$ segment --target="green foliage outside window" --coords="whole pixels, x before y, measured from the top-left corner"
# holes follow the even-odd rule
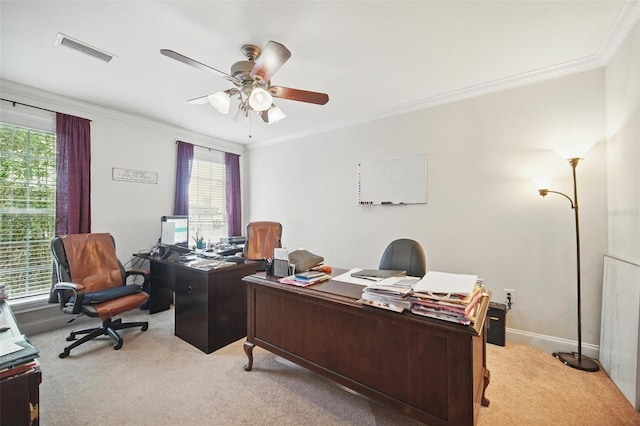
[[[0,283],[5,284],[10,297],[15,298],[45,293],[50,289],[52,273],[52,259],[50,251],[50,242],[55,232],[56,164],[56,138],[54,134],[4,124],[0,124],[0,260]]]

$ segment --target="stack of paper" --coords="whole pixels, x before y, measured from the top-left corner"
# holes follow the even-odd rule
[[[479,279],[474,275],[455,274],[430,271],[415,285],[411,298],[411,312],[429,317],[466,325],[473,323],[479,302],[484,294],[484,290]]]
[[[411,305],[410,296],[413,290],[413,286],[418,280],[412,277],[392,277],[367,285],[363,290],[361,303],[380,308],[391,310],[397,312],[401,312],[405,309],[410,309]]]
[[[318,271],[308,271],[293,275],[282,278],[278,281],[282,283],[294,285],[304,287],[320,282],[325,281],[331,279],[331,275]]]

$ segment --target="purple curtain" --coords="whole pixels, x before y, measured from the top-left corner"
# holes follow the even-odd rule
[[[228,228],[228,236],[238,236],[242,234],[241,213],[241,200],[239,155],[230,153],[225,153],[226,179],[226,204]]]
[[[91,151],[90,120],[60,113],[56,113],[57,152],[56,209],[56,235],[61,235],[81,233],[89,233],[91,229],[90,191],[91,187],[90,175]]]
[[[174,215],[189,215],[189,196],[188,192],[191,175],[192,164],[194,155],[194,145],[182,141],[178,141],[177,158],[176,185],[174,204]]]
[[[56,200],[55,235],[61,235],[91,232],[90,176],[91,152],[90,120],[60,113],[56,113],[56,150]],[[57,303],[57,296],[51,291],[48,303]],[[53,267],[52,280],[52,288],[57,282],[57,276]]]

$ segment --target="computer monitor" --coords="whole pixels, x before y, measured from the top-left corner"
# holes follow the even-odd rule
[[[160,246],[172,246],[188,248],[189,244],[189,217],[185,215],[177,215],[173,216],[161,216],[161,233]]]

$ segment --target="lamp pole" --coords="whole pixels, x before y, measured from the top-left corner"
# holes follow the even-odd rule
[[[574,194],[572,199],[564,193],[543,189],[539,190],[541,196],[545,196],[549,193],[555,193],[565,197],[571,202],[571,207],[574,211],[575,221],[576,247],[577,283],[577,313],[578,335],[578,352],[561,352],[553,353],[553,355],[566,365],[583,371],[594,372],[598,371],[599,367],[597,363],[589,357],[582,355],[582,335],[581,331],[582,327],[581,320],[581,266],[579,220],[576,169],[579,162],[580,158],[569,158],[569,162],[572,168],[573,184]]]

